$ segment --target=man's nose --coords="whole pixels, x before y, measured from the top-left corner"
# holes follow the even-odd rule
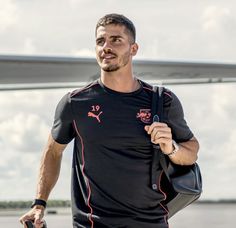
[[[105,42],[103,46],[103,50],[105,53],[109,53],[112,52],[112,47],[110,43],[109,42]]]

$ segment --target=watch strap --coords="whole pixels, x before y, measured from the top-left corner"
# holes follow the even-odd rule
[[[171,153],[167,154],[164,155],[170,156],[174,155],[177,151],[178,153],[179,147],[179,145],[173,140],[172,139],[172,144],[174,148],[174,149]]]

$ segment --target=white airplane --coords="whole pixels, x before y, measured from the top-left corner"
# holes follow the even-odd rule
[[[66,88],[81,87],[85,85],[89,82],[99,77],[100,71],[99,67],[97,64],[96,59],[90,58],[60,57],[32,56],[22,56],[0,55],[0,90],[16,90],[37,89]],[[152,84],[184,84],[207,83],[236,82],[236,64],[211,63],[197,62],[158,61],[146,60],[134,60],[134,72],[137,77],[146,81]]]

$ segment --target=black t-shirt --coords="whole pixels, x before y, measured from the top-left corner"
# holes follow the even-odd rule
[[[140,81],[141,87],[137,91],[129,93],[122,93],[114,91],[106,87],[98,79],[84,88],[65,95],[57,106],[52,133],[54,140],[61,144],[67,144],[74,138],[73,168],[72,166],[72,210],[74,227],[99,227],[158,228],[157,224],[161,224],[161,219],[165,217],[167,213],[161,202],[164,198],[163,192],[159,188],[157,192],[151,188],[150,170],[152,158],[152,145],[149,136],[144,129],[144,126],[152,123],[151,112],[152,86]],[[194,136],[185,122],[182,107],[177,97],[171,92],[166,89],[164,91],[164,117],[165,121],[172,130],[173,138],[178,142],[183,142],[188,140]]]

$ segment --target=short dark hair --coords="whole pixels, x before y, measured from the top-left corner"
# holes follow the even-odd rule
[[[134,25],[132,21],[123,15],[119,14],[111,13],[113,14],[108,14],[99,19],[96,26],[95,34],[97,34],[97,31],[98,27],[102,26],[111,25],[109,24],[121,25],[125,26],[125,27],[127,31],[130,35],[132,39],[132,43],[134,43],[136,39],[136,30]]]

